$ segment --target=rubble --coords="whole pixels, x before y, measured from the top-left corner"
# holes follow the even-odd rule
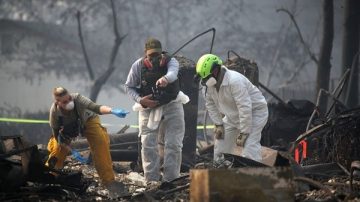
[[[269,105],[270,113],[268,126],[264,130],[262,144],[268,147],[263,147],[263,162],[257,162],[240,156],[225,154],[222,162],[212,162],[213,145],[195,150],[196,144],[196,131],[198,86],[188,82],[194,71],[194,63],[183,58],[177,57],[184,68],[182,84],[186,85],[187,94],[195,96],[185,110],[186,130],[184,141],[182,169],[181,177],[169,182],[146,184],[141,169],[139,155],[141,146],[136,133],[125,133],[110,136],[110,149],[117,181],[124,183],[129,193],[117,198],[111,198],[107,189],[101,185],[99,177],[90,161],[86,164],[80,162],[71,156],[66,158],[64,170],[54,170],[43,166],[48,152],[39,148],[35,145],[30,144],[20,136],[1,136],[0,143],[0,201],[22,201],[26,200],[47,201],[91,201],[95,200],[132,201],[229,201],[233,200],[252,201],[310,201],[314,202],[337,201],[360,201],[360,108],[344,110],[337,110],[332,114],[327,114],[326,118],[312,120],[311,114],[316,106],[307,100],[293,100],[286,102],[280,100],[278,104]],[[248,71],[246,67],[251,66],[257,67],[255,63],[247,60],[243,61],[235,58],[229,61],[231,65],[242,64],[241,68],[247,71],[249,77],[253,77],[253,82],[258,82],[257,71]],[[81,139],[72,143],[71,147],[79,151],[84,158],[91,157],[86,139]],[[308,121],[313,127],[306,131]]]
[[[114,199],[109,198],[108,191],[100,184],[99,177],[92,165],[83,164],[75,160],[73,157],[69,156],[65,162],[64,170],[57,172],[64,177],[49,182],[45,180],[34,179],[34,176],[24,179],[25,183],[21,184],[18,188],[13,188],[9,190],[2,189],[0,195],[0,200],[21,200],[29,197],[35,200],[50,201],[97,200],[139,201],[189,201],[191,196],[191,191],[190,187],[193,182],[188,173],[182,173],[181,177],[169,183],[163,183],[153,187],[146,185],[142,172],[136,172],[131,169],[131,162],[114,162],[114,169],[117,171],[116,176],[116,180],[123,182],[129,190],[129,194],[120,198]],[[281,152],[278,154],[282,157],[281,165],[285,168],[291,169],[293,176],[289,182],[294,185],[293,195],[294,201],[344,201],[350,199],[355,200],[359,199],[360,181],[358,161],[354,161],[352,170],[353,176],[350,180],[350,172],[344,167],[337,163],[321,163],[314,165],[299,165],[295,163],[291,156],[285,152]],[[255,172],[255,170],[261,168],[265,169],[270,168],[276,169],[281,164],[275,164],[272,166],[259,163],[243,157],[227,154],[225,156],[226,161],[221,164],[213,164],[211,156],[212,150],[208,148],[199,151],[199,155],[197,155],[195,168],[202,168],[204,173],[211,170],[219,170],[239,171],[244,168],[251,172]],[[82,182],[83,191],[73,185],[77,182]],[[82,155],[87,156],[86,151],[82,151]],[[0,182],[4,182],[3,176]],[[14,153],[24,152],[22,150]],[[4,160],[4,153],[1,159]],[[1,169],[3,169],[4,164],[2,164]],[[73,186],[69,186],[72,182]]]
[[[0,200],[22,200],[30,197],[36,200],[48,199],[48,198],[60,200],[73,200],[78,196],[84,194],[90,182],[83,178],[83,173],[70,170],[56,170],[46,167],[42,159],[41,154],[36,145],[32,145],[30,144],[20,136],[1,136],[0,143],[0,167],[1,173],[0,178],[1,196]]]
[[[311,164],[333,162],[337,162],[344,166],[349,170],[351,165],[352,161],[360,159],[360,149],[358,145],[360,144],[360,108],[353,109],[341,112],[335,115],[322,124],[318,125],[299,136],[295,141],[291,151],[295,150],[294,146],[303,140],[307,141],[309,146],[307,154],[307,158],[302,160],[302,164],[306,165]]]

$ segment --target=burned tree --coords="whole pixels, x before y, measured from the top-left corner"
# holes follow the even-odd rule
[[[343,39],[342,62],[343,73],[348,69],[346,68],[351,68],[350,83],[345,87],[347,94],[343,96],[343,100],[349,107],[353,107],[358,104],[359,88],[358,83],[359,79],[358,76],[359,72],[358,67],[358,58],[356,58],[356,53],[359,52],[359,39],[360,31],[359,33],[360,11],[360,2],[355,0],[345,0],[344,3]]]
[[[79,36],[81,43],[86,64],[89,75],[90,78],[93,83],[90,93],[90,99],[94,101],[95,102],[102,87],[106,82],[114,71],[115,69],[114,63],[120,46],[126,35],[122,36],[120,36],[117,23],[117,15],[114,2],[115,1],[111,0],[111,4],[113,17],[113,22],[115,39],[114,43],[110,57],[110,61],[107,70],[97,78],[95,79],[92,66],[91,65],[85,46],[82,33],[81,22],[81,16],[80,11],[78,11],[76,17],[77,17]]]
[[[320,89],[329,90],[329,85],[331,65],[330,62],[332,49],[332,45],[334,36],[334,21],[333,0],[325,1],[323,3],[323,13],[324,17],[323,26],[323,33],[321,45],[320,50],[320,54],[319,58],[312,52],[308,43],[306,43],[302,35],[299,27],[297,23],[293,14],[289,11],[285,9],[278,9],[277,12],[283,12],[287,13],[294,24],[297,31],[299,35],[300,40],[312,61],[318,66],[317,70],[316,89],[317,95],[320,91]],[[319,112],[322,114],[326,112],[327,106],[327,97],[321,97],[319,107]]]
[[[323,27],[322,40],[320,49],[320,53],[318,63],[316,85],[316,92],[318,92],[322,89],[329,90],[329,81],[331,68],[331,64],[330,62],[333,43],[334,33],[334,17],[333,0],[324,0],[323,3]],[[327,97],[321,97],[320,100],[319,110],[322,114],[326,111],[327,105]]]

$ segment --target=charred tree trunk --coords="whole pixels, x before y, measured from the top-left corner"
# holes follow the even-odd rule
[[[343,40],[342,62],[343,74],[347,68],[355,68],[351,70],[350,81],[353,81],[347,84],[344,89],[344,92],[349,92],[348,96],[343,93],[342,99],[348,107],[353,107],[358,104],[359,88],[358,84],[359,80],[358,75],[359,74],[358,67],[358,60],[359,59],[355,58],[356,54],[359,50],[359,39],[360,35],[359,31],[360,15],[360,1],[356,0],[344,0],[344,18],[343,25],[344,23]],[[350,99],[345,100],[347,96]],[[354,66],[352,64],[354,60]]]
[[[117,15],[115,7],[114,2],[115,1],[111,0],[112,11],[113,15],[113,24],[115,39],[110,58],[110,60],[108,68],[100,77],[96,79],[92,87],[91,86],[90,99],[95,102],[102,87],[104,85],[115,69],[114,63],[120,46],[123,40],[126,36],[127,35],[120,37],[120,35],[117,24]]]
[[[90,79],[93,80],[94,80],[94,75],[92,67],[87,53],[83,36],[81,22],[81,13],[79,10],[76,15],[78,26],[79,38],[81,43],[81,47],[84,55],[84,60],[85,58],[86,65],[89,75]]]
[[[322,40],[320,50],[319,60],[318,61],[317,78],[316,95],[321,90],[319,89],[329,90],[329,83],[331,67],[331,63],[330,62],[333,43],[334,33],[334,17],[333,0],[324,0],[323,3],[323,27]],[[323,95],[319,102],[320,109],[320,113],[326,113],[327,103],[327,97]]]
[[[114,2],[111,0],[111,4],[113,16],[113,22],[115,39],[114,43],[110,57],[110,61],[108,67],[108,69],[101,75],[96,79],[95,78],[87,52],[85,46],[82,34],[80,15],[80,12],[77,13],[78,28],[80,41],[81,41],[82,48],[84,55],[84,57],[89,74],[90,78],[93,83],[92,88],[91,86],[90,94],[89,98],[93,101],[96,102],[99,93],[102,87],[106,82],[109,78],[115,69],[114,63],[120,46],[123,40],[126,36],[127,35],[125,35],[121,37],[119,31],[118,32],[117,19],[117,15]]]

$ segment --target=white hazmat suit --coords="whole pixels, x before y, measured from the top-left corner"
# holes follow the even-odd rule
[[[222,66],[226,71],[218,92],[215,86],[207,87],[207,90],[203,91],[205,96],[206,106],[210,117],[217,126],[223,124],[225,130],[224,139],[215,139],[214,148],[214,160],[218,161],[222,159],[224,153],[239,155],[258,161],[262,161],[261,152],[261,147],[260,142],[261,136],[261,132],[267,121],[268,117],[268,112],[267,103],[264,97],[258,88],[251,83],[245,76],[235,71],[227,69],[225,66]],[[236,142],[237,136],[241,133],[249,134],[241,154],[237,153],[237,146]]]

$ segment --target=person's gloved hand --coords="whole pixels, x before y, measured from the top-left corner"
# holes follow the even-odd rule
[[[74,158],[75,159],[80,162],[84,164],[88,164],[89,162],[89,158],[86,158],[81,155],[77,150],[73,149],[71,149],[71,153]]]
[[[125,118],[126,116],[126,115],[130,112],[119,108],[114,108],[116,109],[112,109],[111,112],[113,114],[121,118]]]
[[[243,147],[244,147],[246,141],[249,135],[248,133],[241,133],[237,136],[236,143],[237,145]]]
[[[223,125],[215,125],[214,132],[216,140],[217,139],[224,139],[224,136],[225,134]]]

